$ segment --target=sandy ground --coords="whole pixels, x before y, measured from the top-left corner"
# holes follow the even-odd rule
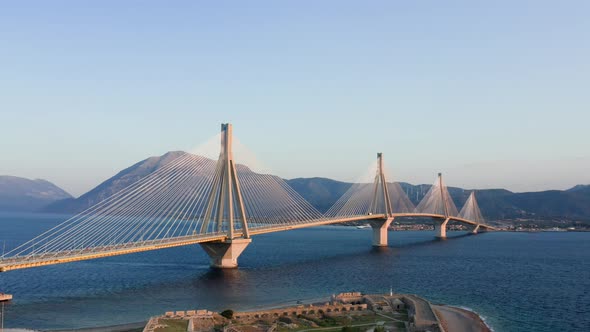
[[[432,305],[432,307],[437,313],[442,322],[441,323],[447,332],[491,332],[479,316],[469,311],[453,307],[436,305]]]

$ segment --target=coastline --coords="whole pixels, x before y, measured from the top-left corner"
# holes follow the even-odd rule
[[[465,308],[446,305],[431,305],[445,331],[450,332],[493,332],[490,326],[488,326],[482,317],[474,311]]]
[[[43,330],[49,332],[124,332],[139,331],[143,331],[144,327],[148,321],[138,322],[126,323],[120,324],[103,326],[89,327],[85,328],[67,329]]]
[[[433,304],[425,299],[421,298],[429,304],[439,323],[445,332],[494,332],[493,328],[487,324],[484,318],[476,312],[471,309],[465,307],[440,304]],[[148,322],[137,322],[103,326],[73,329],[67,329],[45,330],[49,332],[137,332],[142,331]],[[259,306],[251,306],[241,309],[240,312],[245,312],[262,311],[280,309],[295,305],[297,306],[308,305],[319,302],[329,301],[331,299],[323,296],[318,298],[302,300],[291,300],[269,305]]]
[[[462,306],[455,306],[455,308],[458,308],[472,313],[478,316],[479,318],[485,325],[489,330],[489,331],[493,332],[495,331],[491,325],[488,322],[486,318],[478,313],[474,310],[473,309]]]
[[[347,326],[362,327],[379,326],[395,330],[401,325],[407,329],[414,331],[467,332],[493,332],[478,313],[468,309],[446,305],[436,305],[425,299],[413,294],[363,294],[359,292],[346,292],[333,296],[328,300],[316,301],[296,301],[295,305],[287,306],[294,301],[285,301],[279,304],[258,307],[256,311],[236,311],[229,309],[221,313],[212,312],[205,309],[178,311],[169,311],[160,316],[152,317],[146,326],[146,330],[151,331],[160,326],[183,321],[188,324],[187,331],[198,329],[205,331],[213,331],[213,327],[219,325],[231,325],[234,331],[268,331],[280,326],[288,330],[298,328],[302,325],[309,325],[308,331]],[[385,318],[385,321],[376,321],[375,317]]]

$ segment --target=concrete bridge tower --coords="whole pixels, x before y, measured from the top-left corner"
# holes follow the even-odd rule
[[[443,220],[434,220],[435,237],[441,239],[446,239],[446,228],[448,223],[450,219],[449,205],[448,199],[450,199],[445,191],[445,188],[443,184],[442,173],[438,173],[438,190],[441,192],[435,194],[440,194],[440,198],[442,201],[443,208],[445,219]]]
[[[216,229],[221,230],[225,220],[227,228],[227,237],[226,241],[204,243],[200,244],[210,257],[211,266],[217,268],[234,268],[238,266],[237,259],[251,241],[248,228],[246,212],[244,205],[232,149],[232,124],[221,124],[221,149],[215,174],[221,174],[214,181],[213,187],[209,195],[207,207],[205,211],[203,224],[201,228],[201,233],[207,232],[210,226],[210,222],[214,221]],[[236,217],[241,221],[241,235],[235,235],[235,227]]]
[[[388,228],[394,219],[392,215],[393,214],[390,197],[384,172],[383,161],[383,157],[382,153],[377,153],[377,172],[375,177],[373,194],[368,214],[385,214],[385,219],[378,219],[370,221],[370,224],[373,230],[373,246],[378,247],[383,247],[388,245]],[[379,206],[381,202],[383,206]]]

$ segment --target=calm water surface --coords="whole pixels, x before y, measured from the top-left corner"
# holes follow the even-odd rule
[[[25,270],[13,271],[0,274],[0,291],[12,293],[15,299],[5,307],[5,327],[23,327],[43,329],[74,328],[142,321],[166,311],[205,308],[213,310],[232,309],[247,309],[322,297],[344,291],[387,292],[391,286],[398,292],[417,294],[433,301],[471,308],[482,315],[495,331],[590,331],[590,233],[490,233],[473,236],[458,236],[445,241],[434,241],[432,232],[390,232],[390,247],[380,250],[371,249],[371,230],[346,227],[319,227],[257,236],[241,257],[239,270],[213,271],[208,268],[208,258],[198,245]],[[5,240],[7,249],[64,220],[64,216],[24,214],[0,214],[0,240]]]

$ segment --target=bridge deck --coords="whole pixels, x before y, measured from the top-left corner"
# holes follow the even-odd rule
[[[64,252],[55,252],[11,258],[5,258],[0,261],[0,272],[18,269],[20,269],[72,262],[127,254],[194,244],[206,242],[221,241],[227,239],[227,235],[200,235],[181,237],[159,240],[148,241],[100,247]]]
[[[213,234],[195,235],[130,243],[68,251],[42,253],[33,255],[10,257],[6,257],[0,260],[0,272],[57,264],[114,256],[161,249],[209,242],[222,241],[227,240],[227,234]],[[297,224],[286,224],[281,226],[255,227],[250,230],[250,235],[256,235],[302,228],[358,221],[367,220],[382,219],[386,218],[386,214],[373,214],[339,218],[324,218]],[[439,219],[447,219],[444,215],[421,213],[398,213],[391,216],[394,217],[423,217]],[[452,220],[476,226],[478,225],[476,222],[457,217],[448,217]],[[481,228],[493,230],[496,228],[484,224],[478,224]],[[237,232],[235,236],[242,236],[241,232]]]

